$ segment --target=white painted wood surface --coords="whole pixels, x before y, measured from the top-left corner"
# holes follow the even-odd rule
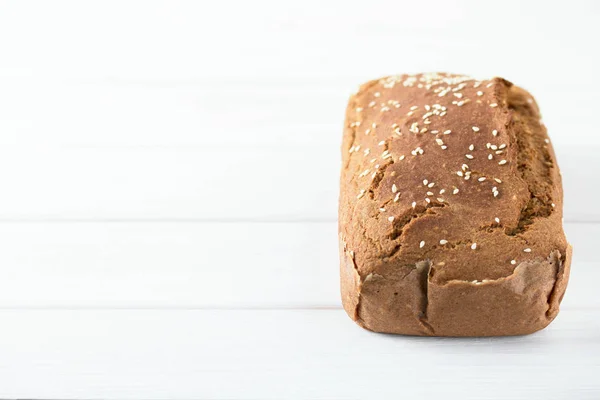
[[[547,2],[415,1],[179,1],[85,1],[0,1],[0,387],[0,398],[115,398],[250,399],[327,398],[600,399],[600,302],[597,293],[600,265],[595,255],[600,229],[600,209],[594,206],[598,190],[600,138],[595,116],[600,83],[597,79],[600,6],[594,1]],[[548,330],[529,337],[479,340],[421,339],[370,334],[355,326],[340,309],[337,272],[336,217],[340,134],[346,99],[360,82],[387,74],[438,70],[460,72],[482,77],[501,75],[530,90],[539,102],[564,175],[566,232],[575,249],[571,282],[559,317]]]

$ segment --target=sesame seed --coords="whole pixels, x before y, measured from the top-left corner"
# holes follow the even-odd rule
[[[507,163],[507,160],[502,160],[497,164],[502,165],[503,165]]]
[[[453,194],[455,194],[459,193],[459,189],[457,188],[456,187],[453,191]]]
[[[502,154],[505,152],[502,150],[497,150],[495,153],[498,155]]]
[[[379,208],[380,213],[381,212],[385,212],[386,210],[386,209],[382,207],[383,208]]]
[[[432,188],[435,184],[436,183],[432,182],[427,185],[429,188]]]
[[[444,245],[448,243],[448,242],[447,240],[443,239],[438,242],[442,245]]]
[[[358,193],[357,199],[359,199],[363,197],[366,191],[363,189],[361,189],[359,195]]]
[[[423,185],[427,186],[426,185],[428,184],[428,180],[426,179],[423,180]]]
[[[462,164],[461,169],[464,171],[469,168],[467,164]]]
[[[514,259],[509,262],[513,265],[517,264],[516,263],[516,259],[515,261]]]
[[[469,147],[469,150],[472,151],[474,150],[474,146],[472,143]]]
[[[410,109],[412,111],[417,109],[419,107],[417,106],[411,106]]]
[[[434,194],[435,193],[429,191],[425,193],[429,196],[433,196]]]
[[[429,105],[425,105],[425,108],[428,112],[431,108]]]
[[[443,150],[447,149],[447,146],[443,145],[444,146],[441,146],[442,151]]]
[[[469,159],[473,159],[474,157],[470,154],[466,154],[465,157]]]
[[[506,144],[502,144],[497,148],[502,149],[506,148],[507,145]]]
[[[489,160],[492,160],[493,159],[493,155],[491,154],[489,154],[488,157]]]
[[[444,202],[444,199],[439,197],[438,196],[437,201],[438,201],[442,203]]]
[[[442,145],[444,144],[443,140],[442,140],[438,138],[436,138],[436,143],[441,146]]]
[[[493,86],[493,82],[491,82],[487,84],[486,87],[489,88],[492,86]]]
[[[493,107],[497,107],[497,103],[492,103],[491,102],[490,107],[495,108]]]
[[[486,177],[481,177],[477,179],[479,180],[477,181],[482,182],[486,180]]]
[[[445,189],[441,189],[439,192],[440,195],[444,193],[445,193]]]
[[[499,224],[500,223],[500,219],[497,217],[494,218],[495,222]]]
[[[555,206],[555,203],[551,203],[551,205],[554,209]]]
[[[477,244],[475,243],[474,242],[471,246],[471,249],[474,250],[477,248]]]
[[[385,140],[383,140],[379,142],[378,145],[381,146],[385,145]]]
[[[401,155],[398,160],[401,161],[405,159],[405,155]]]
[[[428,198],[425,198],[426,203],[430,204],[429,203],[432,201]]]
[[[450,134],[451,132],[451,130],[447,130],[442,133],[446,134]]]
[[[530,248],[526,248],[522,251],[529,253],[532,251]]]
[[[421,241],[419,245],[420,248],[423,248],[425,244],[425,241]]]
[[[392,186],[392,192],[395,193],[397,192],[397,187],[394,183]]]
[[[547,144],[551,143],[550,142],[550,140],[546,138],[545,140],[544,138],[544,142]]]
[[[436,130],[432,130],[431,132],[432,134],[436,134],[440,131]]]
[[[376,102],[375,101],[371,101],[368,105],[370,108],[371,106],[371,108],[375,106]]]
[[[475,126],[473,126],[472,129],[474,132],[478,132],[480,130],[479,127]]]
[[[396,202],[399,200],[400,194],[401,193],[397,193],[393,201]]]
[[[463,172],[461,171],[457,171],[457,175],[462,177],[463,176]]]
[[[444,112],[441,112],[439,116],[442,117],[446,115],[447,114],[446,111],[442,111]]]
[[[416,207],[416,202],[413,201],[411,205],[413,209]]]
[[[391,222],[395,221],[394,220],[394,216],[390,216],[389,218],[388,216],[388,220]]]
[[[490,145],[490,148],[493,150],[497,150],[498,147],[495,145]]]
[[[492,133],[493,136],[497,136],[498,132],[497,130],[493,130]]]
[[[498,183],[502,183],[502,181],[498,178],[494,178],[494,180]]]
[[[481,91],[477,91],[477,95],[480,96],[484,95],[483,94],[483,92]]]
[[[362,107],[357,107],[356,110],[356,112],[360,112],[364,110],[363,109]]]

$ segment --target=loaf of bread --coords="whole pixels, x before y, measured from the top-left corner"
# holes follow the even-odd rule
[[[441,73],[391,76],[365,83],[351,98],[347,108],[342,150],[343,155],[339,217],[342,301],[347,314],[361,326],[372,331],[411,335],[448,336],[489,336],[530,334],[547,326],[556,316],[568,282],[571,252],[562,228],[562,188],[559,168],[536,103],[528,92],[503,79],[477,80],[464,76]]]

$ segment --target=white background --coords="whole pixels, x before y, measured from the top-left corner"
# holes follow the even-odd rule
[[[600,3],[593,1],[267,1],[0,1],[0,398],[166,398],[271,399],[294,398],[457,398],[600,399],[600,300],[596,283],[600,276],[596,247],[600,232],[598,130]],[[575,249],[571,283],[559,317],[548,329],[529,337],[469,340],[394,337],[369,333],[355,326],[341,310],[338,290],[336,210],[340,142],[345,101],[361,82],[390,73],[450,70],[483,78],[500,75],[530,90],[538,100],[562,169],[566,195],[564,228]]]

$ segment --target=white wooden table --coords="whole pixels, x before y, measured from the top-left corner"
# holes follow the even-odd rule
[[[600,263],[596,254],[600,235],[600,210],[597,206],[600,140],[597,123],[600,5],[592,1],[537,2],[417,1],[179,2],[0,1],[0,398],[311,399],[403,398],[512,399],[600,399]],[[341,126],[346,99],[361,81],[386,74],[434,70],[461,72],[483,77],[499,74],[531,90],[540,104],[562,167],[566,196],[565,229],[575,248],[571,282],[558,319],[546,330],[524,338],[448,339],[398,337],[369,333],[352,324],[339,305],[336,211]]]

